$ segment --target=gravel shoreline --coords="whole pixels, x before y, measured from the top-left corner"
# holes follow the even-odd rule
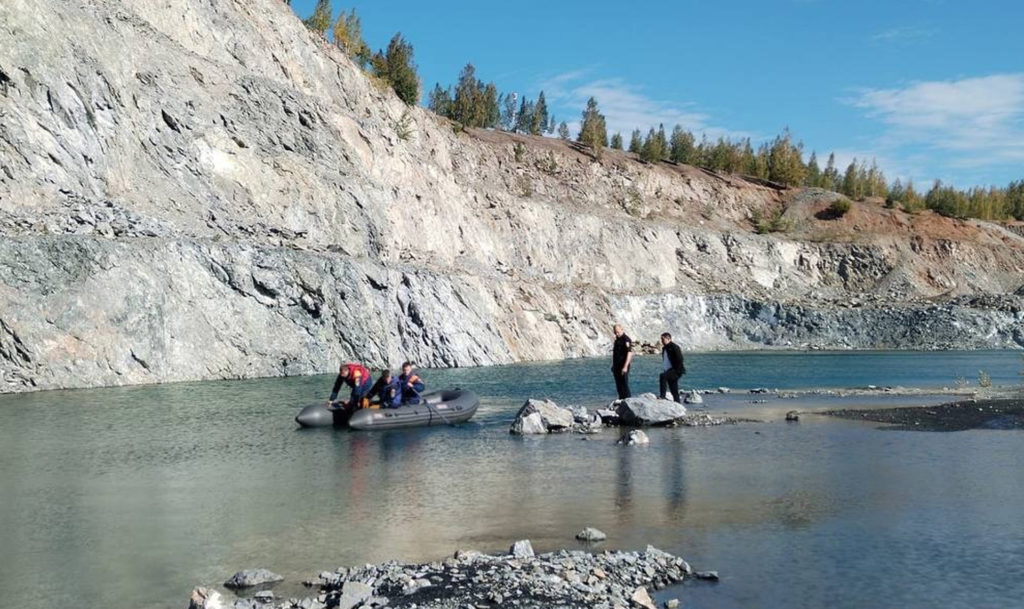
[[[421,564],[404,564],[393,561],[323,572],[304,584],[314,590],[308,598],[275,599],[272,591],[264,589],[247,598],[227,599],[211,588],[194,588],[189,604],[190,609],[356,609],[398,608],[417,609],[510,609],[553,608],[608,609],[632,607],[656,609],[649,592],[692,579],[718,581],[717,571],[694,571],[684,559],[649,546],[643,552],[605,551],[597,553],[565,550],[536,555],[527,539],[514,543],[506,555],[490,555],[463,549],[443,561]],[[678,599],[668,599],[664,607],[680,607]]]
[[[960,401],[933,406],[920,406],[879,409],[842,409],[825,411],[820,413],[841,418],[877,422],[892,425],[892,429],[951,432],[973,429],[1024,429],[1024,395],[1012,397]]]

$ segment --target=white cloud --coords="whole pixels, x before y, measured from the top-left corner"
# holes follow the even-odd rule
[[[954,165],[967,166],[988,163],[1005,163],[1024,160],[1024,74],[1003,74],[949,81],[917,82],[902,88],[862,90],[850,103],[867,111],[868,116],[879,120],[889,128],[884,138],[886,147],[913,145],[951,152],[954,157],[948,160]]]
[[[908,43],[932,37],[939,33],[937,29],[918,26],[900,26],[881,31],[871,36],[872,41],[880,43]]]
[[[683,104],[655,99],[642,94],[638,88],[619,78],[609,79],[586,80],[589,72],[585,70],[576,70],[550,78],[541,85],[549,104],[553,102],[561,108],[572,109],[575,116],[579,116],[591,96],[598,102],[600,111],[605,117],[609,135],[619,132],[628,142],[629,134],[635,129],[639,129],[645,134],[649,128],[657,128],[661,123],[668,132],[677,124],[698,135],[704,133],[713,139],[720,136],[736,138],[748,135],[713,125],[709,115],[696,109],[693,104]],[[574,123],[567,121],[571,129]],[[578,129],[578,119],[575,123]]]

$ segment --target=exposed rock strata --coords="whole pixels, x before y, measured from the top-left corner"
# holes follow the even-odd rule
[[[462,366],[607,353],[610,323],[622,321],[634,337],[652,339],[668,328],[686,348],[819,347],[842,348],[976,348],[1024,345],[1024,237],[994,225],[908,217],[862,205],[837,224],[816,222],[812,213],[829,195],[814,192],[788,193],[687,167],[645,166],[612,151],[601,164],[562,142],[484,132],[456,133],[443,121],[380,90],[337,50],[308,32],[285,4],[276,0],[153,3],[147,0],[8,0],[0,4],[0,331],[0,391],[326,372],[344,358],[358,357],[376,365],[411,358],[425,365]],[[749,212],[784,205],[795,229],[786,235],[762,236],[749,232]],[[519,160],[511,142],[529,141]]]

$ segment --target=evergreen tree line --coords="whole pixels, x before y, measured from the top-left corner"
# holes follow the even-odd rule
[[[841,193],[856,201],[871,197],[885,198],[887,208],[899,207],[911,212],[930,209],[947,216],[964,218],[969,217],[991,220],[1024,219],[1024,180],[1014,182],[1005,188],[974,188],[960,191],[937,180],[925,194],[919,194],[910,180],[904,185],[899,178],[890,183],[874,161],[870,164],[854,159],[841,174],[836,166],[834,153],[829,155],[824,169],[820,166],[815,151],[805,163],[802,143],[794,142],[788,130],[775,138],[754,148],[749,138],[734,140],[719,138],[713,141],[704,136],[698,142],[693,134],[677,124],[669,135],[662,124],[656,129],[650,128],[645,136],[638,128],[632,132],[627,149],[644,161],[654,163],[664,161],[687,164],[718,171],[755,177],[790,186],[817,187]],[[624,140],[619,133],[611,137],[612,149],[623,149]]]
[[[413,46],[403,38],[400,32],[393,36],[386,49],[373,53],[362,36],[360,20],[354,7],[350,13],[342,10],[336,19],[332,19],[332,12],[330,0],[317,0],[313,13],[303,21],[307,28],[325,37],[330,30],[332,42],[348,55],[364,70],[368,70],[392,89],[408,105],[415,105],[419,99],[419,78],[417,74],[417,67],[413,60]]]
[[[500,94],[494,83],[485,83],[476,77],[475,67],[469,62],[461,71],[456,85],[443,88],[438,82],[428,97],[428,108],[437,114],[458,122],[463,126],[499,129],[504,131],[537,135],[554,133],[558,125],[554,116],[549,113],[543,90],[534,101],[515,92]]]

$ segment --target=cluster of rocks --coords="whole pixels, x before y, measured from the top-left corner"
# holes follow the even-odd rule
[[[164,222],[143,216],[110,200],[94,201],[81,196],[68,194],[60,205],[46,209],[32,211],[31,215],[5,212],[0,215],[0,225],[7,234],[92,235],[105,238],[166,237],[173,235],[173,230]]]
[[[324,572],[304,584],[317,590],[309,598],[276,600],[271,590],[262,590],[250,598],[240,598],[228,604],[216,590],[201,587],[193,590],[188,609],[374,609],[386,607],[428,609],[523,609],[549,607],[609,609],[619,607],[656,608],[649,592],[676,584],[689,578],[717,580],[719,575],[713,571],[694,571],[684,559],[650,546],[643,552],[609,551],[597,553],[564,550],[537,555],[527,539],[515,543],[505,555],[490,555],[475,551],[459,551],[443,561],[421,564],[404,564],[394,561]],[[580,533],[605,538],[600,531],[588,529]],[[677,598],[665,602],[666,607],[680,606]]]
[[[648,426],[684,426],[699,427],[735,423],[737,419],[715,416],[706,412],[690,413],[684,404],[659,398],[649,393],[612,402],[608,407],[591,411],[582,406],[562,407],[549,400],[529,399],[518,412],[510,428],[510,433],[518,435],[530,435],[568,432],[590,434],[595,433],[607,426],[643,427]],[[621,438],[620,443],[631,444],[646,444],[650,440],[643,432]],[[703,403],[700,394],[695,391],[687,395],[688,403]]]

